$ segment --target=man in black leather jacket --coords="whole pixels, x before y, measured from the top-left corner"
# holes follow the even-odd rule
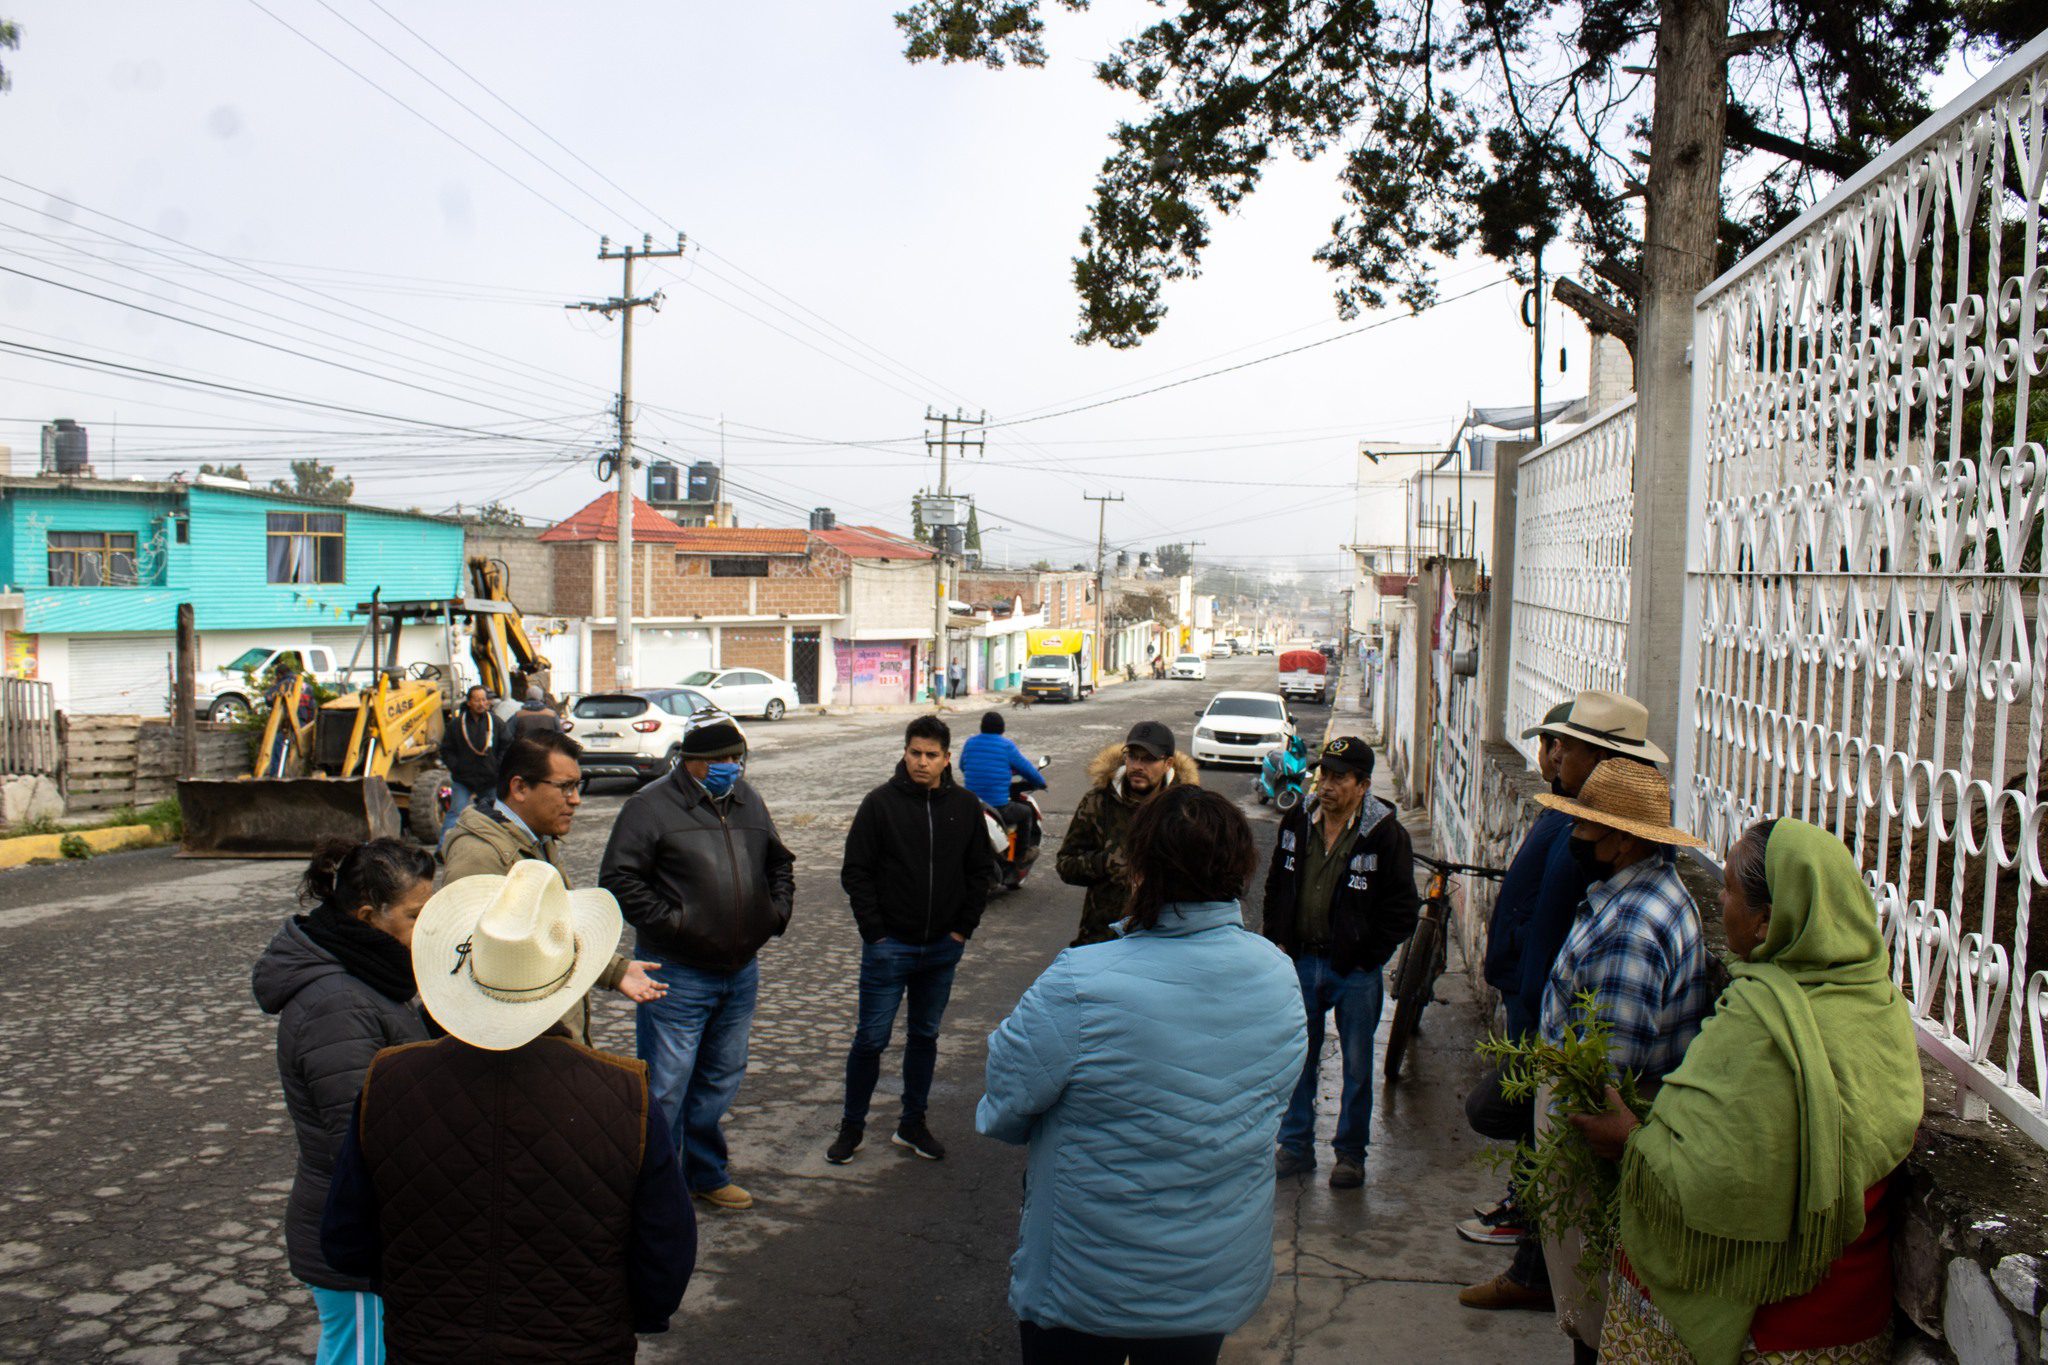
[[[649,1065],[651,1087],[667,1116],[691,1192],[720,1210],[751,1208],[751,1195],[729,1179],[726,1141],[720,1126],[744,1075],[758,983],[757,952],[768,939],[784,933],[793,910],[793,855],[780,839],[762,796],[741,777],[747,746],[736,723],[720,714],[693,726],[683,738],[681,767],[627,800],[614,825],[600,870],[600,885],[613,894],[636,935],[635,956],[656,963],[668,995],[640,1006],[636,1018],[636,1054]]]

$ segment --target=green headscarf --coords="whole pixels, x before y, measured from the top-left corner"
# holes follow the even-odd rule
[[[1779,819],[1768,838],[1764,868],[1772,899],[1766,941],[1730,970],[1734,980],[1660,1092],[1644,1125],[1632,1135],[1623,1159],[1620,1240],[1636,1275],[1699,1365],[1734,1365],[1743,1349],[1757,1307],[1808,1292],[1865,1226],[1864,1192],[1895,1169],[1911,1149],[1924,1101],[1910,1012],[1893,983],[1872,900],[1853,857],[1836,837],[1803,821]]]

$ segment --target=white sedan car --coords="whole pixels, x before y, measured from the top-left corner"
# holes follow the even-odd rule
[[[1195,680],[1204,680],[1206,676],[1206,665],[1201,656],[1193,653],[1181,653],[1174,658],[1168,670],[1168,677],[1172,679]]]
[[[1283,698],[1270,692],[1226,691],[1215,695],[1204,712],[1199,713],[1191,750],[1197,763],[1260,763],[1268,752],[1284,745],[1296,730]]]
[[[790,682],[760,670],[738,668],[722,670],[701,670],[682,680],[682,686],[703,692],[717,708],[736,716],[758,716],[771,721],[780,720],[788,710],[800,704],[796,687]]]

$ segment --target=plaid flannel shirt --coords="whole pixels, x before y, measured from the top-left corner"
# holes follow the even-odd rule
[[[1656,1082],[1676,1067],[1712,1005],[1706,974],[1706,955],[1696,906],[1670,859],[1654,855],[1592,885],[1554,964],[1543,996],[1540,1029],[1545,1040],[1557,1042],[1570,1018],[1573,1001],[1580,992],[1592,990],[1611,1029],[1610,1054],[1614,1065]]]

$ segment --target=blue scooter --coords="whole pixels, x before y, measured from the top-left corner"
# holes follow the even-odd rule
[[[1291,811],[1302,801],[1308,776],[1308,753],[1306,743],[1298,736],[1290,736],[1285,746],[1269,751],[1262,762],[1254,787],[1260,804],[1270,803],[1283,813]]]

